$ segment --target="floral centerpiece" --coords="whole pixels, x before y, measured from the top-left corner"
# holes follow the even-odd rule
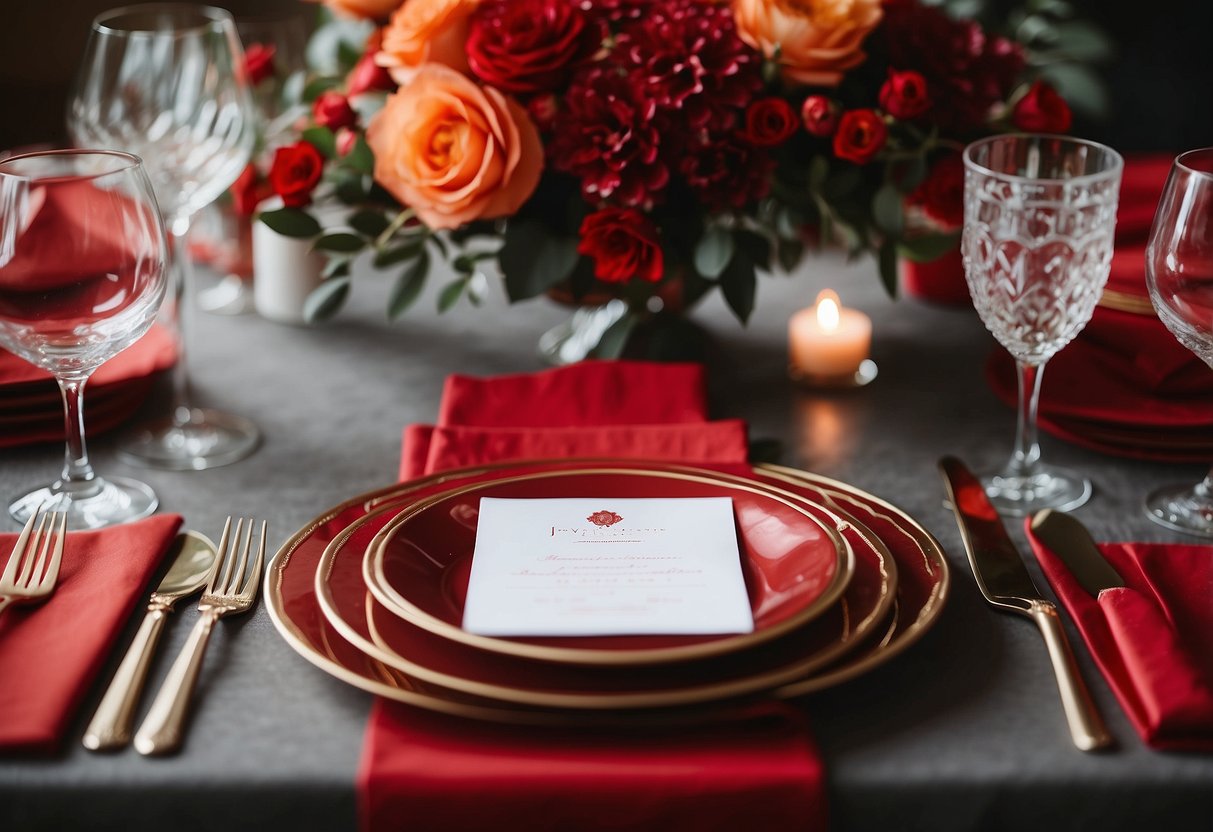
[[[324,0],[334,13],[375,23],[359,49],[326,32],[340,59],[312,77],[303,94],[313,108],[298,141],[276,151],[268,183],[287,206],[260,216],[282,234],[311,237],[329,259],[325,281],[310,299],[309,314],[316,320],[337,311],[350,289],[350,261],[369,250],[376,268],[398,271],[387,313],[397,317],[417,298],[435,257],[448,258],[456,278],[440,293],[440,308],[484,298],[484,262],[495,261],[511,302],[545,294],[583,305],[618,299],[623,310],[592,351],[602,357],[619,356],[653,320],[668,320],[716,288],[743,323],[754,309],[759,273],[795,266],[809,245],[841,242],[852,254],[874,252],[883,283],[894,293],[898,258],[929,259],[955,247],[961,202],[960,148],[976,136],[1009,129],[1065,132],[1071,125],[1070,107],[1045,79],[1031,78],[1024,45],[915,0]],[[307,207],[319,199],[339,201],[349,207],[346,229],[322,229]],[[645,341],[655,351],[678,350],[681,336]]]

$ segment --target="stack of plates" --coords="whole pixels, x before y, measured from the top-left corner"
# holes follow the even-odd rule
[[[624,712],[691,713],[749,697],[795,697],[850,679],[894,657],[913,643],[937,620],[948,590],[948,569],[941,547],[923,527],[896,507],[854,488],[810,474],[772,466],[704,468],[662,463],[578,460],[505,463],[442,473],[359,496],[322,514],[289,539],[274,557],[266,577],[266,599],[275,625],[295,650],[325,671],[359,688],[421,708],[468,717],[518,723],[557,724]],[[596,498],[731,497],[755,628],[743,635],[498,638],[468,634],[460,626],[475,537],[480,498],[545,498],[570,496]]]

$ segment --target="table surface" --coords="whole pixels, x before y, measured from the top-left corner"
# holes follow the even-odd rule
[[[849,264],[829,253],[808,260],[793,274],[763,276],[753,320],[743,329],[714,296],[693,314],[715,337],[709,367],[713,416],[746,418],[753,438],[779,440],[781,462],[848,482],[901,506],[938,537],[953,567],[952,597],[934,629],[908,652],[864,677],[804,699],[826,762],[833,827],[842,830],[1044,828],[1110,830],[1173,822],[1177,829],[1213,829],[1213,756],[1153,752],[1142,745],[1083,648],[1078,659],[1120,747],[1107,754],[1083,754],[1071,746],[1043,642],[1030,621],[993,611],[976,592],[935,465],[940,455],[957,454],[979,470],[999,467],[1010,450],[1015,418],[983,382],[982,365],[994,343],[973,312],[884,297],[870,260]],[[252,458],[218,469],[185,473],[129,469],[114,459],[114,436],[99,436],[89,446],[99,472],[141,476],[159,492],[163,510],[183,513],[187,525],[216,537],[228,512],[267,518],[275,546],[329,506],[394,480],[403,424],[434,420],[444,378],[451,372],[485,375],[540,369],[535,345],[541,331],[564,320],[568,311],[542,299],[508,307],[496,285],[486,307],[434,311],[442,279],[433,279],[418,304],[394,324],[383,314],[389,279],[360,272],[348,306],[333,322],[313,328],[276,324],[254,316],[197,316],[189,347],[196,402],[241,413],[259,423],[266,440]],[[206,660],[186,749],[175,758],[145,759],[133,751],[94,756],[78,740],[121,651],[116,653],[82,710],[62,754],[52,759],[0,759],[0,829],[122,828],[354,830],[354,777],[372,697],[320,672],[290,649],[260,608],[218,627]],[[786,379],[786,325],[791,311],[808,305],[825,285],[872,316],[878,378],[864,390],[807,392]],[[1087,471],[1095,483],[1095,497],[1077,513],[1099,539],[1177,541],[1184,538],[1151,524],[1141,512],[1142,495],[1161,484],[1199,480],[1202,467],[1138,462],[1097,454],[1044,436],[1045,458]],[[53,476],[62,460],[59,446],[0,451],[0,494],[9,496]],[[172,619],[150,682],[157,685],[196,616],[189,608]]]

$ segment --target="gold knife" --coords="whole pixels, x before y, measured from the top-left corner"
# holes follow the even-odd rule
[[[1033,582],[1014,543],[1006,531],[997,512],[988,499],[981,483],[961,461],[953,457],[944,457],[939,464],[960,529],[966,552],[980,591],[987,601],[998,609],[1027,616],[1037,624],[1045,641],[1061,695],[1063,707],[1073,742],[1082,751],[1093,751],[1108,747],[1113,741],[1082,678],[1066,637],[1055,605],[1044,598]]]

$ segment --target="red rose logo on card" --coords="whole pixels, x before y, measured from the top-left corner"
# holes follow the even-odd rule
[[[596,511],[585,519],[599,527],[609,527],[619,522],[624,518],[613,511]]]

